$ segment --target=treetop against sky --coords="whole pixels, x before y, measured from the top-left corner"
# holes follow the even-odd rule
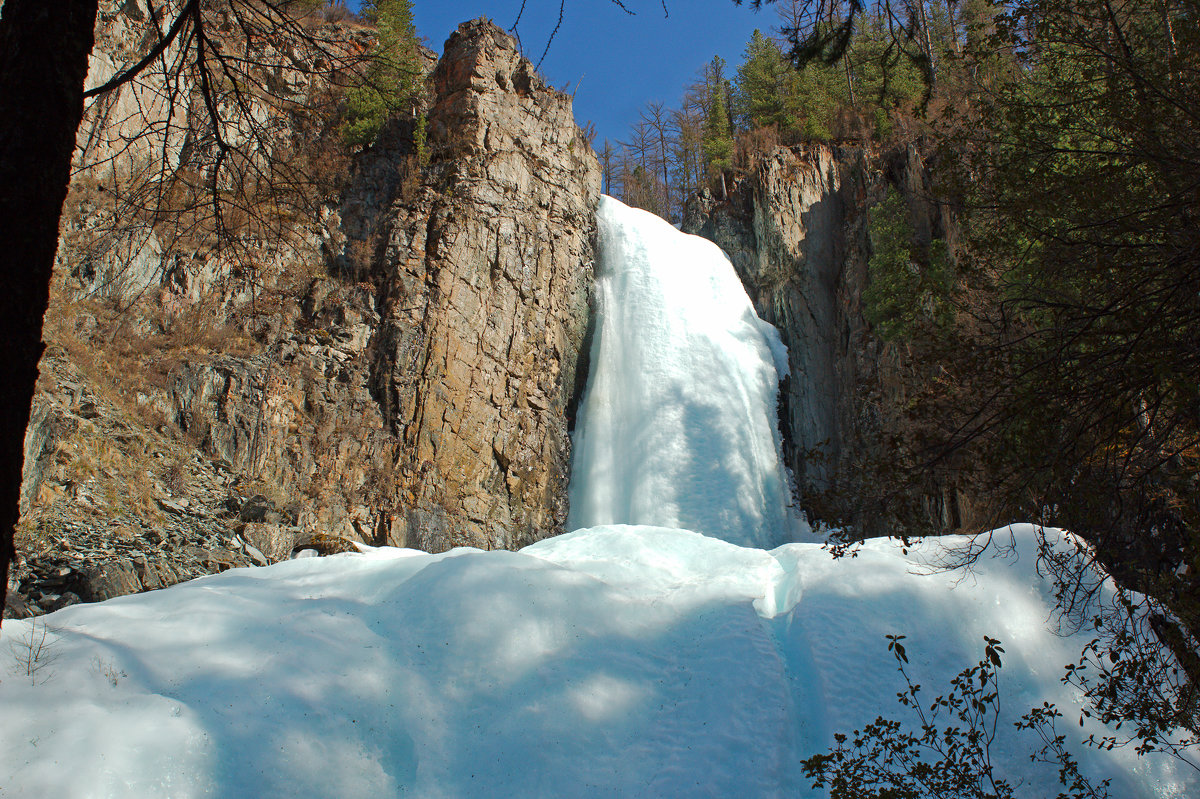
[[[597,143],[625,138],[647,100],[673,104],[713,55],[721,55],[728,63],[737,64],[755,28],[768,31],[778,23],[773,7],[756,13],[747,5],[737,6],[730,0],[666,0],[666,16],[661,0],[623,0],[628,13],[614,3],[600,0],[567,0],[560,28],[539,69],[552,85],[575,95],[575,118],[582,125],[593,121],[597,131]],[[439,53],[445,40],[461,21],[486,16],[507,30],[521,17],[517,32],[527,56],[537,64],[558,21],[560,2],[552,0],[465,0],[451,3],[438,0],[413,0],[414,23],[427,45]],[[349,5],[357,8],[359,0],[350,0]]]

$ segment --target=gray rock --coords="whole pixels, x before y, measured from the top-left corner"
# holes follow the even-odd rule
[[[246,544],[246,551],[255,564],[262,566],[269,565],[269,562],[262,552],[252,545]]]
[[[91,564],[82,569],[82,574],[86,582],[83,587],[82,598],[87,601],[100,601],[118,596],[140,592],[143,586],[134,566],[129,560],[115,559],[107,562]]]
[[[247,543],[271,562],[277,562],[289,558],[300,535],[298,528],[278,524],[250,522],[244,525],[241,532]]]
[[[277,523],[282,519],[282,515],[271,501],[262,495],[256,495],[246,500],[241,506],[239,513],[239,520],[245,523]]]
[[[782,391],[781,414],[787,462],[796,479],[800,506],[826,522],[849,525],[865,536],[894,534],[908,526],[945,529],[972,523],[959,509],[970,505],[954,488],[940,485],[903,498],[890,486],[896,507],[923,508],[924,519],[897,518],[887,506],[870,506],[862,498],[881,493],[881,486],[862,483],[872,478],[862,464],[877,463],[888,454],[888,441],[908,432],[901,378],[914,368],[896,348],[878,341],[863,316],[863,292],[869,280],[868,208],[883,197],[889,184],[897,185],[908,204],[918,240],[928,243],[932,237],[955,238],[953,223],[933,200],[925,169],[914,147],[882,154],[872,148],[810,144],[768,151],[748,174],[737,178],[723,202],[706,191],[691,198],[685,212],[683,230],[710,238],[727,252],[760,316],[778,327],[789,352],[790,375]]]

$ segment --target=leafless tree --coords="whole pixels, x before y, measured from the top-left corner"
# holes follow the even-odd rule
[[[220,253],[232,269],[251,267],[253,252],[283,232],[289,217],[310,213],[323,162],[304,150],[304,120],[318,119],[313,106],[333,99],[314,90],[316,86],[363,79],[369,41],[321,23],[314,0],[129,0],[121,5],[97,0],[5,0],[0,20],[0,167],[0,232],[5,243],[0,262],[7,284],[0,296],[0,352],[9,371],[0,403],[0,600],[6,596],[23,461],[23,443],[42,350],[41,333],[59,234],[59,221],[72,175],[86,172],[93,188],[89,211],[174,241],[192,237],[199,249]],[[129,37],[139,45],[122,60],[90,59],[99,13],[122,13],[141,36]]]
[[[661,193],[660,213],[674,221],[676,217],[675,210],[678,205],[672,201],[675,194],[672,190],[670,178],[670,165],[672,149],[670,145],[670,118],[662,102],[648,102],[641,113],[641,122],[646,126],[650,141],[653,161],[657,167],[657,174],[661,175],[660,189]]]

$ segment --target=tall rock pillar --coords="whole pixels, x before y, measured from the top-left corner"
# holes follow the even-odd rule
[[[588,316],[588,292],[592,275],[594,214],[600,187],[600,165],[572,115],[570,97],[546,86],[510,36],[485,19],[464,23],[450,38],[432,80],[434,99],[427,118],[429,164],[419,197],[397,205],[386,252],[387,279],[374,382],[387,419],[401,441],[404,512],[394,519],[388,542],[436,551],[458,544],[511,549],[563,531],[570,453],[567,418],[583,376],[579,373]]]

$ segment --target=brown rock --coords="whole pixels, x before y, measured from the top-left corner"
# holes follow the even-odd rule
[[[568,415],[580,389],[600,177],[598,162],[573,118],[570,98],[546,86],[506,32],[481,19],[459,26],[430,80],[427,166],[416,163],[413,116],[392,119],[377,144],[358,155],[348,187],[317,219],[296,221],[295,244],[262,247],[253,276],[238,278],[228,264],[180,243],[147,247],[135,288],[161,280],[163,263],[178,266],[161,292],[120,291],[89,309],[87,325],[65,318],[47,334],[66,339],[43,359],[41,388],[29,434],[22,499],[30,549],[47,562],[81,541],[111,553],[86,577],[85,601],[137,591],[248,563],[252,558],[232,542],[238,524],[250,545],[274,562],[306,540],[340,552],[356,541],[443,550],[456,545],[515,548],[563,530],[569,457]],[[55,290],[59,308],[80,294],[89,208],[83,204],[65,212]],[[138,98],[126,93],[88,119],[86,164],[108,151],[122,132],[105,122]],[[101,47],[126,47],[141,23],[107,0]],[[272,517],[238,519],[246,497],[262,493]],[[132,563],[114,543],[120,529],[125,543],[145,542],[145,557]],[[146,232],[115,226],[114,252]],[[85,415],[74,412],[95,394],[105,397]],[[31,572],[24,595],[37,596],[39,578]],[[147,124],[165,111],[156,105],[147,109]],[[120,181],[120,168],[103,179]]]
[[[429,113],[432,185],[418,203],[399,211],[387,249],[395,301],[384,311],[384,337],[395,344],[380,354],[397,401],[384,410],[406,447],[407,470],[427,476],[413,485],[417,509],[439,508],[433,515],[410,515],[404,533],[409,544],[432,549],[461,544],[512,549],[561,531],[565,516],[570,447],[565,413],[576,391],[576,376],[587,320],[595,205],[599,188],[598,164],[571,115],[570,98],[547,87],[517,51],[515,40],[487,21],[465,22],[451,38],[432,80],[437,98]],[[511,442],[503,460],[492,455],[497,438]],[[512,468],[520,468],[522,490],[512,493]]]

